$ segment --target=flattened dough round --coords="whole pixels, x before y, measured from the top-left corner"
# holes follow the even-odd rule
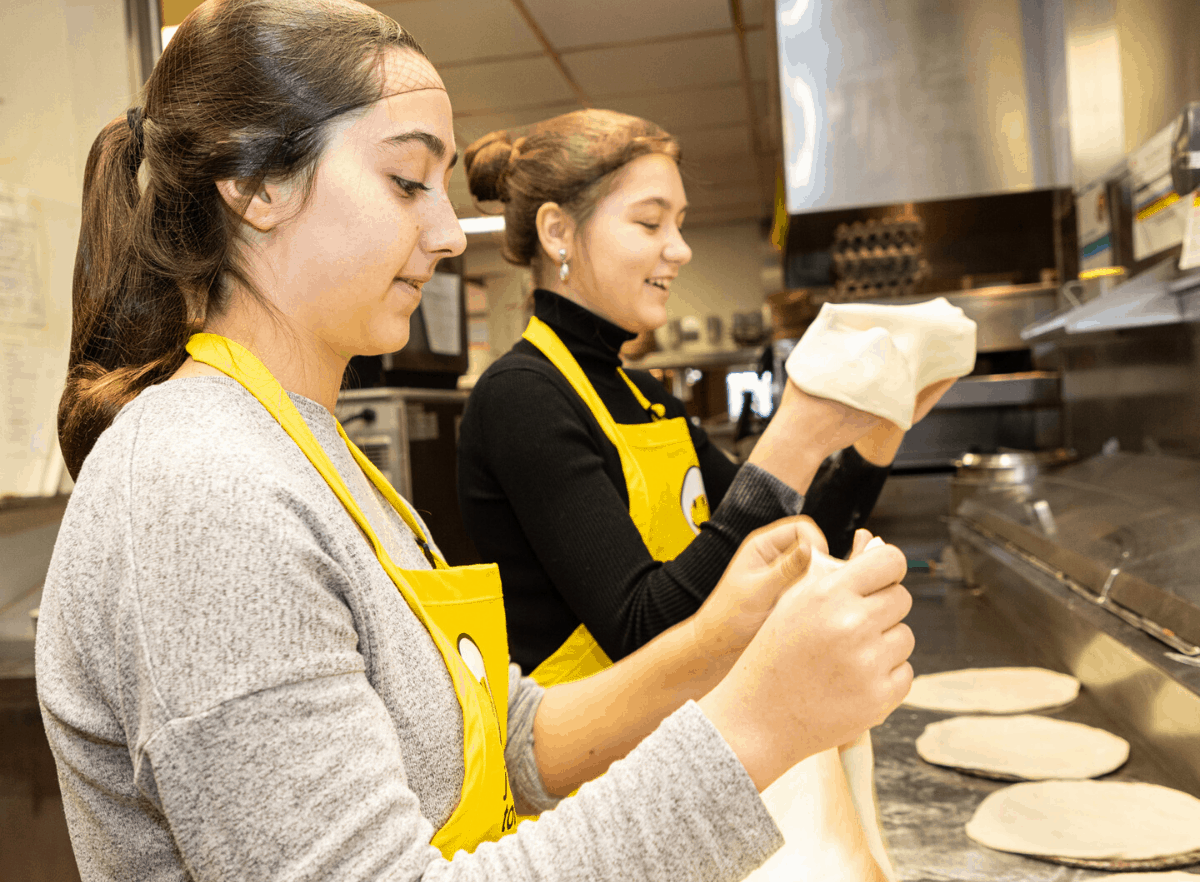
[[[1089,882],[1104,882],[1104,880],[1120,880],[1120,882],[1200,882],[1200,875],[1177,870],[1175,871],[1145,872],[1119,873],[1092,878]]]
[[[1012,853],[1067,858],[1145,860],[1166,857],[1200,849],[1200,800],[1178,790],[1145,783],[1089,780],[1081,781],[1043,781],[1015,784],[986,796],[965,828],[970,839],[991,848]]]
[[[1014,776],[1031,780],[1093,778],[1115,770],[1128,759],[1129,745],[1126,740],[1106,731],[1077,723],[1034,715],[1012,716],[958,716],[930,724],[916,740],[917,753],[932,764]]]
[[[1076,699],[1080,686],[1079,681],[1071,676],[1040,668],[1026,667],[998,667],[965,669],[915,677],[904,705],[943,712],[1008,714],[1021,713],[1064,705]]]

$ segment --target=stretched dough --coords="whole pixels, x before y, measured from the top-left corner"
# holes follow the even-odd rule
[[[943,297],[907,306],[826,303],[790,355],[785,366],[790,380],[810,395],[831,399],[888,419],[904,430],[911,428],[917,394],[928,385],[948,378],[965,376],[973,369],[976,352],[976,324]]]
[[[888,855],[881,830],[874,784],[874,761],[869,729],[849,744],[820,753],[796,765],[765,790],[761,797],[785,838],[785,845],[748,878],[748,882],[896,882],[897,877]],[[809,570],[812,574],[829,573],[846,564],[814,548]],[[883,546],[883,540],[875,536],[864,548]]]
[[[903,703],[908,706],[943,712],[1010,714],[1060,706],[1075,700],[1081,684],[1074,677],[1045,669],[1029,667],[998,667],[967,669],[919,676],[914,679],[911,690]]]
[[[1113,771],[1125,762],[1129,754],[1129,742],[1106,731],[1077,723],[1034,715],[1008,716],[960,716],[931,723],[916,740],[917,753],[928,762],[951,767],[1012,775],[1031,780],[1092,778]]]
[[[986,797],[966,826],[967,836],[985,846],[1007,852],[1063,858],[1147,860],[1168,857],[1200,849],[1200,801],[1184,792],[1146,783],[1109,781],[1043,781],[1017,784],[995,792]]]
[[[894,871],[886,876],[873,855],[872,840],[877,839],[882,845],[872,791],[856,800],[852,792],[837,748],[807,758],[792,768],[762,793],[763,800],[785,839],[785,845],[747,878],[747,882],[895,882]],[[860,817],[856,804],[871,806],[865,817]],[[875,829],[871,835],[863,829],[868,826]],[[861,778],[861,770],[854,777]]]

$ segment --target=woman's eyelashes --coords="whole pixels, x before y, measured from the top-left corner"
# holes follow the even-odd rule
[[[411,198],[421,192],[427,192],[432,189],[425,184],[395,175],[390,176],[405,198]]]

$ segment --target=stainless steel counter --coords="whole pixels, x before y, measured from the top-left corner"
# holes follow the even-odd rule
[[[885,835],[901,880],[1050,880],[1066,882],[1096,878],[1102,874],[994,851],[968,840],[963,827],[986,795],[1007,785],[927,764],[916,755],[914,741],[927,724],[951,715],[902,707],[873,733],[877,767],[876,778]],[[967,667],[1034,665],[1063,671],[1063,667],[1038,648],[1043,645],[1014,629],[984,593],[966,588],[960,583],[913,574],[905,581],[915,600],[909,622],[918,640],[912,662],[917,675]],[[1106,778],[1116,780],[1134,780],[1179,787],[1171,774],[1120,720],[1109,719],[1086,688],[1075,702],[1050,716],[1104,728],[1131,740],[1131,757],[1125,766]]]

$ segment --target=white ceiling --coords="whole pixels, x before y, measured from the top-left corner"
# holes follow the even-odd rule
[[[390,15],[414,35],[443,76],[453,104],[460,150],[491,130],[522,126],[584,106],[616,109],[653,120],[678,137],[683,148],[683,172],[690,202],[689,223],[709,224],[770,216],[781,147],[773,0],[376,0],[370,4]],[[455,173],[450,195],[460,216],[477,215],[462,174]]]

